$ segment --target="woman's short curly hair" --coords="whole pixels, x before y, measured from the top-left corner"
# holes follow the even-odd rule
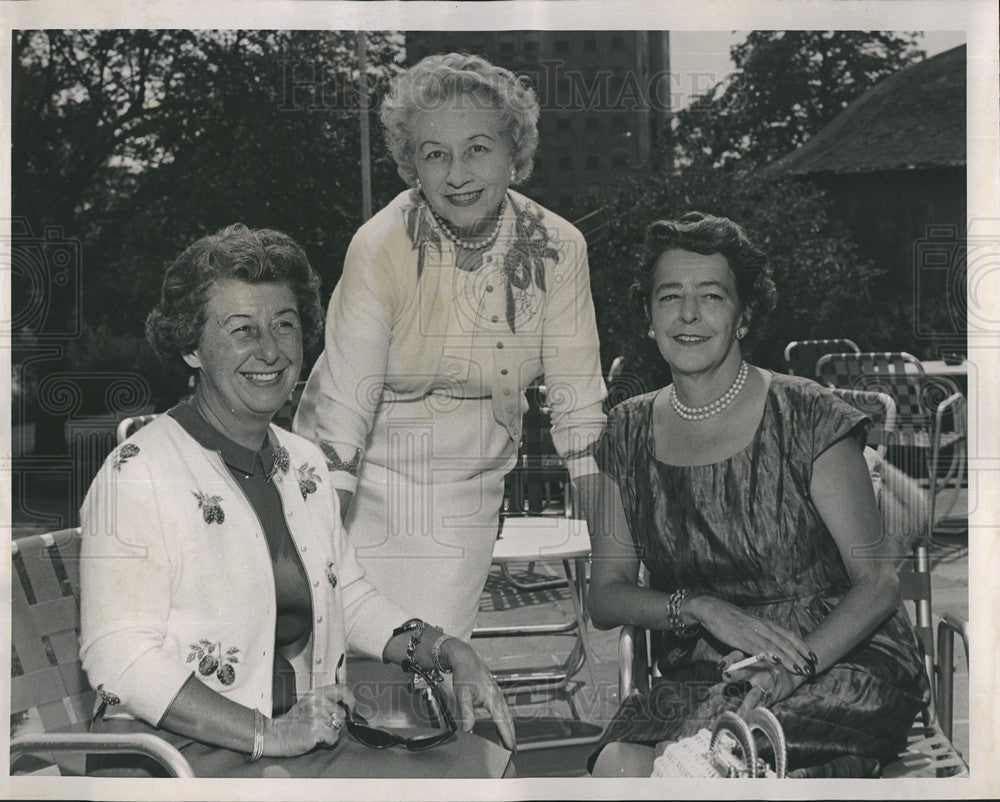
[[[446,101],[462,95],[468,96],[481,108],[491,108],[502,112],[505,131],[510,138],[515,172],[514,183],[521,183],[531,175],[538,138],[537,124],[539,115],[539,106],[535,92],[526,79],[515,75],[509,70],[492,64],[480,56],[458,53],[430,55],[392,80],[389,91],[381,105],[380,116],[385,129],[386,139],[401,178],[411,187],[416,183],[415,146],[411,122],[416,111],[439,108]]]
[[[323,324],[323,314],[319,296],[320,279],[311,266],[303,249],[288,235],[269,229],[251,229],[240,223],[201,238],[184,250],[167,269],[164,277],[160,302],[149,314],[146,321],[146,337],[154,351],[164,362],[172,362],[195,351],[200,340],[206,318],[206,306],[212,285],[218,280],[237,279],[251,284],[266,283],[286,284],[296,296],[305,345],[312,345],[319,339]]]
[[[678,219],[655,221],[647,227],[642,255],[631,290],[633,301],[648,313],[657,264],[663,253],[674,248],[706,255],[722,254],[734,276],[739,301],[748,315],[748,333],[742,342],[743,350],[749,350],[764,331],[769,316],[776,304],[777,294],[769,258],[751,239],[742,227],[728,218],[710,215],[699,212],[689,212]]]

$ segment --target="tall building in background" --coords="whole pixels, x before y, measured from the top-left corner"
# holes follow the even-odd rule
[[[484,56],[490,61],[531,78],[541,105],[538,148],[534,172],[522,190],[541,204],[572,221],[578,221],[587,234],[589,217],[597,209],[596,193],[631,173],[656,168],[656,144],[669,129],[670,88],[669,35],[667,31],[554,31],[517,30],[456,32],[406,32],[407,63],[411,65],[428,54],[463,51]]]

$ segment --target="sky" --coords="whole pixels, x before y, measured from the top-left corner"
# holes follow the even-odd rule
[[[728,52],[732,45],[744,41],[750,31],[670,31],[670,56],[672,73],[678,77],[672,87],[672,106],[675,110],[684,106],[695,96],[714,85],[734,68]],[[922,47],[929,57],[966,42],[965,31],[930,31],[925,33],[921,41]]]

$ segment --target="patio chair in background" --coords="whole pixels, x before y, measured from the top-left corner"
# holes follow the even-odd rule
[[[814,339],[789,342],[785,349],[784,358],[788,374],[817,380],[817,363],[822,356],[835,353],[860,353],[860,349],[852,340],[845,338],[835,339]]]
[[[126,418],[119,423],[116,432],[116,443],[119,445],[134,434],[138,430],[156,418],[157,414],[149,414]]]
[[[912,477],[927,480],[930,506],[928,538],[942,525],[967,527],[966,518],[947,519],[956,507],[960,489],[965,479],[967,438],[966,401],[954,380],[946,376],[925,374],[919,360],[906,352],[832,354],[822,357],[817,366],[820,381],[832,388],[886,393],[896,404],[896,418],[888,457]],[[955,491],[947,508],[941,511],[938,506],[941,490],[953,485]],[[943,457],[951,458],[945,464]]]

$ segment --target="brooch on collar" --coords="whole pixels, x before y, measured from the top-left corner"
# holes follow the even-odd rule
[[[290,458],[287,449],[283,446],[279,445],[274,450],[274,461],[268,479],[272,479],[277,473],[285,474],[289,471],[290,465]]]

